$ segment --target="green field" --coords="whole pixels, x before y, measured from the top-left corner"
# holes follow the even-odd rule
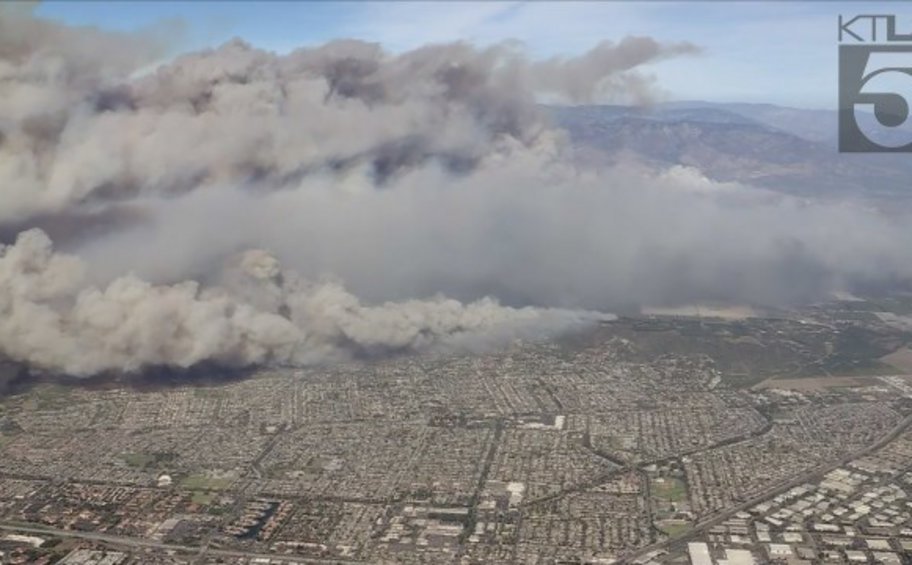
[[[653,498],[664,501],[671,502],[679,502],[687,500],[688,495],[686,486],[683,481],[673,478],[666,478],[662,479],[656,479],[652,481],[651,488],[651,494]]]
[[[23,405],[28,409],[35,410],[46,410],[60,408],[72,403],[74,399],[70,388],[61,385],[53,384],[44,384],[35,388]]]
[[[889,364],[876,360],[865,360],[854,363],[835,365],[829,369],[830,373],[837,376],[875,376],[897,374],[897,369]]]
[[[153,453],[125,453],[120,456],[128,466],[141,469],[155,469],[166,463],[173,461],[176,457],[174,453],[160,452]]]
[[[200,491],[194,491],[191,496],[191,499],[193,503],[201,505],[206,506],[210,505],[214,499],[216,495],[212,492]]]
[[[207,477],[203,475],[190,475],[180,482],[180,487],[191,490],[223,490],[228,488],[233,483],[231,479]]]
[[[682,520],[666,520],[655,523],[657,527],[666,534],[671,537],[675,537],[680,535],[691,529],[691,525],[689,522]]]
[[[229,394],[223,389],[216,387],[193,387],[193,393],[195,397],[209,399],[225,399]]]
[[[153,463],[155,459],[153,455],[140,453],[128,453],[122,455],[122,458],[129,466],[139,468],[145,468]]]

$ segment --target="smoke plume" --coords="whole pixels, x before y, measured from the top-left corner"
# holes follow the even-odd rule
[[[346,359],[353,353],[380,353],[417,349],[475,335],[486,338],[511,327],[511,335],[533,335],[604,318],[600,315],[528,308],[513,310],[486,298],[466,305],[443,298],[366,307],[336,282],[313,283],[282,273],[277,260],[262,250],[248,251],[232,261],[223,276],[226,286],[203,287],[192,281],[169,285],[153,285],[131,275],[116,278],[102,288],[85,284],[86,265],[76,257],[55,253],[47,236],[37,229],[21,233],[14,245],[0,249],[0,343],[9,357],[26,361],[43,370],[80,376],[116,371],[134,372],[150,366],[192,367],[204,361],[233,366],[264,364],[314,363]]]
[[[152,366],[191,367],[207,361],[226,366],[321,363],[356,356],[486,344],[520,337],[548,335],[600,319],[599,310],[708,300],[770,304],[805,300],[854,283],[910,277],[910,224],[848,206],[811,204],[746,187],[713,183],[693,169],[643,170],[629,165],[597,170],[576,162],[563,134],[536,103],[542,96],[572,102],[630,100],[647,103],[655,94],[642,64],[696,52],[695,46],[637,37],[601,43],[579,57],[535,61],[512,43],[481,48],[463,43],[430,46],[394,55],[373,44],[346,40],[278,55],[235,41],[151,67],[164,53],[161,33],[122,35],[54,24],[21,11],[0,10],[0,237],[11,243],[0,250],[0,354],[48,371],[84,376],[108,372],[136,372]]]

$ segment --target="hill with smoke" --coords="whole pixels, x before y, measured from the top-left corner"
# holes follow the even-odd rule
[[[739,184],[713,182],[689,167],[649,170],[624,163],[601,167],[577,161],[566,137],[537,104],[542,97],[572,103],[607,101],[647,103],[659,93],[641,66],[664,58],[696,54],[697,47],[634,37],[600,43],[578,57],[533,60],[514,43],[480,47],[464,43],[432,45],[395,55],[367,42],[345,40],[277,55],[237,41],[156,64],[167,51],[167,33],[117,34],[41,21],[22,9],[1,9],[0,22],[0,236],[8,244],[0,249],[0,353],[39,369],[79,376],[214,363],[226,366],[321,363],[363,354],[473,347],[559,332],[602,319],[597,312],[648,304],[678,304],[704,300],[775,304],[806,300],[856,284],[908,278],[912,269],[909,222],[848,205],[814,204]]]

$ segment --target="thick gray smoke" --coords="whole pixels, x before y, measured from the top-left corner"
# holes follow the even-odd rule
[[[543,90],[575,100],[587,100],[596,95],[629,94],[648,96],[632,68],[645,62],[694,49],[688,45],[663,46],[648,38],[628,38],[617,44],[603,43],[576,59],[531,62],[507,44],[479,50],[465,44],[431,46],[392,57],[377,46],[357,41],[337,41],[315,49],[302,49],[281,57],[235,40],[215,50],[186,55],[146,75],[131,79],[131,72],[155,56],[154,42],[87,30],[70,29],[14,13],[0,12],[0,77],[4,94],[0,109],[0,185],[4,186],[0,223],[19,222],[32,215],[55,214],[147,194],[175,194],[248,182],[263,190],[289,187],[308,175],[366,169],[376,184],[385,184],[402,171],[432,162],[454,173],[466,173],[492,152],[509,153],[514,146],[531,147],[548,131],[532,94]]]
[[[86,265],[76,257],[54,253],[47,235],[37,229],[21,233],[14,245],[0,249],[0,341],[6,354],[45,370],[85,376],[110,371],[137,371],[149,366],[191,367],[206,360],[232,366],[271,363],[315,363],[345,359],[354,352],[380,353],[464,342],[474,336],[481,339],[526,336],[557,331],[604,318],[596,314],[528,308],[506,308],[487,298],[466,305],[443,298],[366,306],[334,282],[311,283],[282,273],[277,260],[264,251],[248,251],[231,261],[222,276],[224,285],[202,288],[196,281],[154,286],[132,275],[118,277],[102,288],[86,284]]]
[[[325,362],[361,354],[467,346],[551,333],[600,319],[593,311],[709,300],[769,304],[806,299],[860,282],[912,276],[912,234],[905,224],[847,206],[811,205],[741,186],[713,184],[695,170],[590,169],[575,164],[562,132],[553,127],[536,103],[540,95],[571,102],[598,100],[648,101],[654,94],[639,65],[696,51],[692,45],[663,45],[647,37],[605,42],[576,58],[533,61],[512,44],[481,48],[465,44],[435,45],[396,55],[361,41],[340,41],[279,56],[236,41],[151,68],[162,52],[155,33],[137,38],[69,28],[0,9],[0,231],[12,244],[0,250],[0,353],[46,370],[81,375],[163,366],[188,367],[207,361],[228,365]],[[54,252],[47,232],[66,253]]]

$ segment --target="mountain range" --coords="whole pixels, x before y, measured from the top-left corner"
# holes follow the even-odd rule
[[[659,166],[682,165],[695,167],[712,180],[743,183],[800,196],[851,198],[867,200],[912,200],[912,154],[859,154],[839,153],[837,149],[837,111],[797,109],[766,104],[692,102],[673,102],[646,107],[611,105],[567,106],[548,106],[553,119],[568,132],[578,157],[589,162],[611,163],[626,159]],[[861,118],[874,120],[873,114]]]

